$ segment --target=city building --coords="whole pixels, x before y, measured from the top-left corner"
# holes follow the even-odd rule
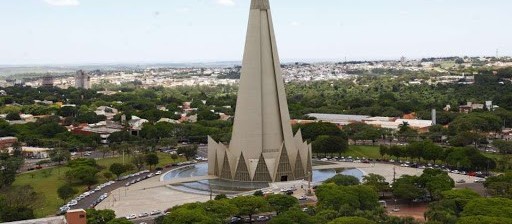
[[[22,146],[21,148],[22,154],[25,158],[40,159],[46,159],[50,157],[50,154],[53,149],[51,148],[32,147],[26,146]],[[11,155],[14,151],[14,148],[8,146],[7,150]]]
[[[43,77],[41,85],[44,87],[53,87],[54,85],[54,77],[50,75],[47,75]]]
[[[88,89],[92,88],[91,87],[90,80],[91,82],[91,77],[82,70],[80,70],[76,72],[75,79],[75,88]]]
[[[6,148],[10,147],[19,140],[15,137],[0,137],[0,150]]]
[[[228,147],[209,138],[208,151],[208,174],[217,176],[221,179],[248,182],[279,182],[308,179],[312,172],[311,153],[311,145],[303,141],[300,130],[294,137],[291,127],[290,118],[277,48],[271,16],[269,0],[252,0],[251,5],[245,50],[242,65],[241,77],[233,128],[232,138]]]
[[[400,119],[396,117],[374,117],[363,115],[332,114],[313,113],[306,115],[315,119],[316,122],[327,122],[335,124],[339,127],[342,128],[347,125],[355,123],[364,123],[375,127],[389,129],[397,131],[399,130],[400,126],[406,123],[413,129],[417,130],[422,133],[424,132],[428,132],[428,129],[434,124],[433,120],[421,120],[413,118],[408,118]],[[308,123],[313,121],[293,121],[293,123]]]
[[[37,219],[26,220],[11,222],[7,222],[4,224],[86,224],[87,222],[87,215],[85,210],[83,209],[76,209],[74,210],[69,210],[65,215],[61,216],[57,216]]]
[[[108,138],[112,133],[119,132],[124,130],[123,126],[110,121],[101,121],[101,122],[94,124],[81,124],[77,126],[69,128],[72,133],[83,135],[88,135],[97,134],[100,136],[102,145],[103,144],[108,144]]]

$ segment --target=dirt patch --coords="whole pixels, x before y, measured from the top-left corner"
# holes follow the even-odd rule
[[[423,221],[422,222],[426,221],[424,215],[427,209],[428,205],[427,203],[420,203],[410,204],[397,202],[399,203],[395,206],[399,209],[394,211],[395,207],[394,202],[390,202],[392,203],[388,203],[387,211],[390,216],[405,217],[412,217],[419,221]]]

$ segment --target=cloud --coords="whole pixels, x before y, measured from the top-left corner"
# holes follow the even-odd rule
[[[235,4],[234,0],[217,0],[217,4],[225,6],[234,6]]]
[[[44,0],[46,3],[55,6],[76,6],[80,5],[80,4],[79,0]]]

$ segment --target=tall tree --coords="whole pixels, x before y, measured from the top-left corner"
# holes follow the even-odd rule
[[[395,180],[392,187],[393,193],[393,195],[398,198],[410,201],[421,197],[425,195],[425,190],[421,188],[417,185],[418,179],[420,177],[405,175]]]
[[[145,156],[141,154],[136,154],[138,155],[133,155],[132,159],[131,160],[132,163],[137,169],[139,171],[143,168],[146,161],[145,158]]]
[[[58,148],[51,151],[50,154],[51,161],[56,162],[60,165],[61,163],[65,161],[69,161],[71,156],[70,152],[67,150],[62,148]]]
[[[359,185],[360,183],[359,179],[353,176],[337,174],[337,175],[326,180],[325,183],[333,183],[339,186],[344,186]]]
[[[17,171],[23,164],[24,162],[23,158],[19,156],[12,156],[10,155],[6,152],[1,152],[0,150],[0,190],[7,187],[11,186],[14,182],[16,177]]]
[[[95,175],[99,172],[97,168],[89,166],[80,166],[73,168],[65,173],[65,176],[69,183],[79,184],[83,184],[88,186],[89,188],[94,184],[98,183],[97,175]]]
[[[188,146],[182,146],[177,149],[177,154],[185,156],[186,159],[189,160],[193,159],[197,154],[198,146],[196,145],[190,145]]]
[[[87,224],[106,224],[115,219],[116,216],[114,211],[112,210],[107,209],[103,210],[88,209],[86,210],[87,214]]]
[[[390,186],[388,182],[387,183],[385,177],[382,176],[377,174],[369,174],[363,177],[363,184],[369,186],[370,186],[376,190],[374,191],[381,192],[384,197],[384,193],[390,190]]]
[[[269,195],[266,199],[268,202],[270,206],[278,215],[281,213],[286,211],[295,206],[299,205],[298,199],[292,196],[279,194],[275,194],[273,195]]]
[[[251,220],[251,224],[252,222],[252,215],[260,213],[265,212],[269,210],[269,204],[264,198],[255,196],[238,196],[240,197],[233,198],[231,201],[232,204],[236,206],[239,210],[239,215],[248,215]]]
[[[67,184],[65,184],[58,188],[57,191],[59,198],[60,198],[65,201],[66,201],[74,196],[78,191],[74,189],[71,185]]]
[[[117,176],[118,180],[120,176],[120,175],[127,171],[125,165],[118,163],[114,163],[109,167],[109,171]]]
[[[149,166],[150,170],[152,170],[152,166],[157,165],[159,162],[159,158],[157,154],[155,153],[152,153],[145,155],[145,163]]]

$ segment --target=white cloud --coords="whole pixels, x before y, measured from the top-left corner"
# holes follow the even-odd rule
[[[225,6],[234,6],[235,4],[234,0],[217,0],[217,4],[219,4]]]
[[[78,6],[80,4],[79,0],[44,0],[46,3],[55,6]]]

